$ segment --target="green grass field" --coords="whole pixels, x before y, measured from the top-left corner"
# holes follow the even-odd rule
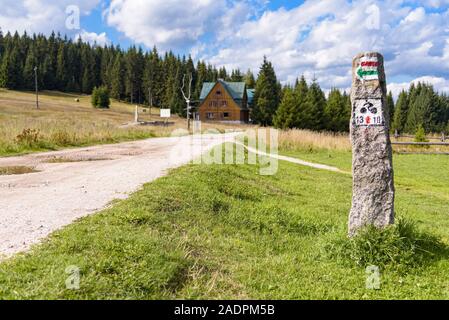
[[[387,239],[382,243],[373,241],[373,248],[359,252],[367,261],[357,264],[357,256],[347,258],[346,224],[351,201],[351,175],[316,170],[281,161],[278,173],[273,176],[259,176],[257,166],[243,165],[190,165],[174,170],[167,176],[147,185],[140,191],[98,214],[84,218],[54,234],[46,241],[27,253],[0,263],[0,297],[11,299],[31,298],[68,299],[215,299],[219,298],[242,299],[449,299],[449,179],[447,173],[449,158],[442,156],[401,155],[394,158],[397,193],[396,209],[398,215],[415,224],[416,228],[406,236],[394,239],[394,243],[411,244],[390,257],[390,246],[384,253],[385,241],[391,240],[388,236],[367,234],[368,245],[372,239]],[[289,152],[293,156],[350,169],[350,153],[325,151],[301,152]],[[380,263],[381,285],[380,290],[367,289],[365,265]],[[68,274],[64,271],[71,265],[77,266],[81,273],[79,290],[68,290],[65,284]],[[423,239],[432,239],[425,250],[416,245]]]

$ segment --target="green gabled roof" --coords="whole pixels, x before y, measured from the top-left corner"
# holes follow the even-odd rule
[[[247,94],[248,104],[252,104],[252,103],[254,99],[254,95],[255,89],[247,89]]]
[[[206,99],[206,98],[215,85],[215,83],[211,82],[204,82],[203,85],[202,90],[200,96],[200,100],[202,100]]]
[[[245,91],[245,82],[228,82],[221,80],[216,81],[220,82],[225,88],[232,97],[233,99],[237,101],[239,100],[243,100]],[[204,100],[208,96],[210,92],[216,84],[215,82],[204,82],[203,85],[200,97],[200,100]]]

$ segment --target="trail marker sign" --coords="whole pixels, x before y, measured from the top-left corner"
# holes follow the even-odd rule
[[[379,78],[378,68],[379,64],[378,58],[375,56],[366,56],[361,58],[360,58],[357,69],[356,73],[359,79],[364,81],[365,80],[369,81],[372,80],[378,80]]]
[[[385,125],[383,116],[382,99],[356,99],[353,105],[353,119],[355,126],[381,126]]]
[[[351,99],[353,111],[350,126],[350,132],[353,154],[353,195],[348,227],[350,236],[355,235],[358,230],[366,225],[373,225],[377,227],[384,227],[394,222],[394,187],[391,143],[389,133],[389,126],[390,122],[388,106],[386,102],[387,90],[382,55],[374,52],[360,53],[354,58],[352,71],[353,79],[351,94]]]

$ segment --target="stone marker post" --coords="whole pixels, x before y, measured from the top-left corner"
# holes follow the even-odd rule
[[[353,78],[351,94],[352,114],[350,128],[353,156],[353,191],[352,206],[349,218],[349,235],[353,237],[359,228],[370,224],[380,228],[394,223],[394,188],[391,143],[389,133],[390,122],[388,106],[386,102],[386,81],[382,54],[370,52],[358,54],[353,61],[352,72]]]

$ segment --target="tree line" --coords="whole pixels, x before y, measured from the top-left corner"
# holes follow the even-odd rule
[[[439,93],[435,91],[432,85],[420,82],[416,84],[412,84],[408,90],[404,90],[399,94],[392,122],[392,129],[400,133],[415,133],[421,127],[427,132],[442,132],[449,133],[449,98],[446,93]]]
[[[21,36],[17,33],[3,35],[0,28],[0,87],[18,90],[34,90],[34,67],[38,69],[38,84],[40,90],[54,90],[91,94],[95,87],[105,87],[112,98],[133,103],[146,104],[152,103],[157,107],[170,108],[173,113],[185,116],[185,104],[181,92],[183,74],[192,74],[192,99],[198,101],[203,83],[220,80],[246,82],[248,88],[255,88],[254,101],[251,107],[251,118],[254,123],[283,129],[292,128],[341,132],[348,131],[351,114],[351,106],[349,94],[336,88],[330,91],[327,97],[316,81],[308,84],[303,76],[293,85],[282,85],[278,80],[272,63],[264,58],[256,79],[251,71],[243,73],[238,69],[228,72],[225,67],[218,68],[201,60],[195,64],[190,56],[179,56],[170,51],[160,55],[155,47],[149,52],[133,46],[126,50],[114,45],[104,46],[92,45],[79,39],[75,41],[54,33],[47,37],[41,34],[30,36],[25,33]],[[387,95],[387,102],[390,108],[391,129],[400,133],[414,133],[421,126],[428,132],[449,131],[449,99],[447,95],[436,92],[430,84],[419,83],[401,92],[395,105],[391,92]]]
[[[277,80],[275,72],[271,63],[264,59],[257,78],[255,98],[252,115],[252,120],[263,125],[273,125],[278,128],[285,129],[291,128],[306,129],[321,131],[348,132],[352,109],[349,94],[336,88],[332,89],[326,97],[316,80],[308,85],[303,76],[293,85],[281,86]],[[392,132],[415,134],[421,128],[427,133],[444,132],[449,134],[449,96],[445,93],[436,92],[431,84],[419,82],[416,85],[412,83],[408,90],[404,90],[399,94],[396,104],[390,91],[387,95],[386,102],[389,108],[390,128]]]
[[[255,78],[251,71],[243,73],[238,69],[228,72],[225,67],[217,68],[203,61],[198,61],[195,65],[191,57],[179,56],[170,51],[163,55],[159,54],[155,46],[150,52],[145,52],[140,48],[132,46],[126,50],[114,45],[104,46],[92,45],[79,39],[75,41],[54,33],[47,37],[41,34],[30,36],[26,33],[22,35],[9,33],[5,35],[0,31],[0,87],[16,90],[34,90],[34,68],[37,67],[38,75],[38,85],[40,90],[57,90],[65,92],[76,92],[86,94],[91,94],[94,88],[102,86],[107,88],[111,97],[119,100],[142,104],[149,104],[151,100],[154,106],[169,108],[174,112],[181,115],[185,114],[185,103],[181,93],[183,74],[192,74],[192,94],[193,100],[198,100],[201,92],[203,82],[214,82],[218,79],[223,79],[229,81],[245,81],[250,89],[255,86]]]
[[[254,122],[264,125],[273,125],[278,128],[285,129],[293,128],[315,130],[324,130],[338,132],[343,132],[348,131],[351,114],[351,107],[350,98],[348,94],[337,89],[332,89],[327,99],[319,85],[315,80],[309,85],[303,75],[293,86],[289,85],[281,86],[277,79],[275,71],[271,63],[265,57],[258,75],[255,88],[254,103],[251,117]]]

